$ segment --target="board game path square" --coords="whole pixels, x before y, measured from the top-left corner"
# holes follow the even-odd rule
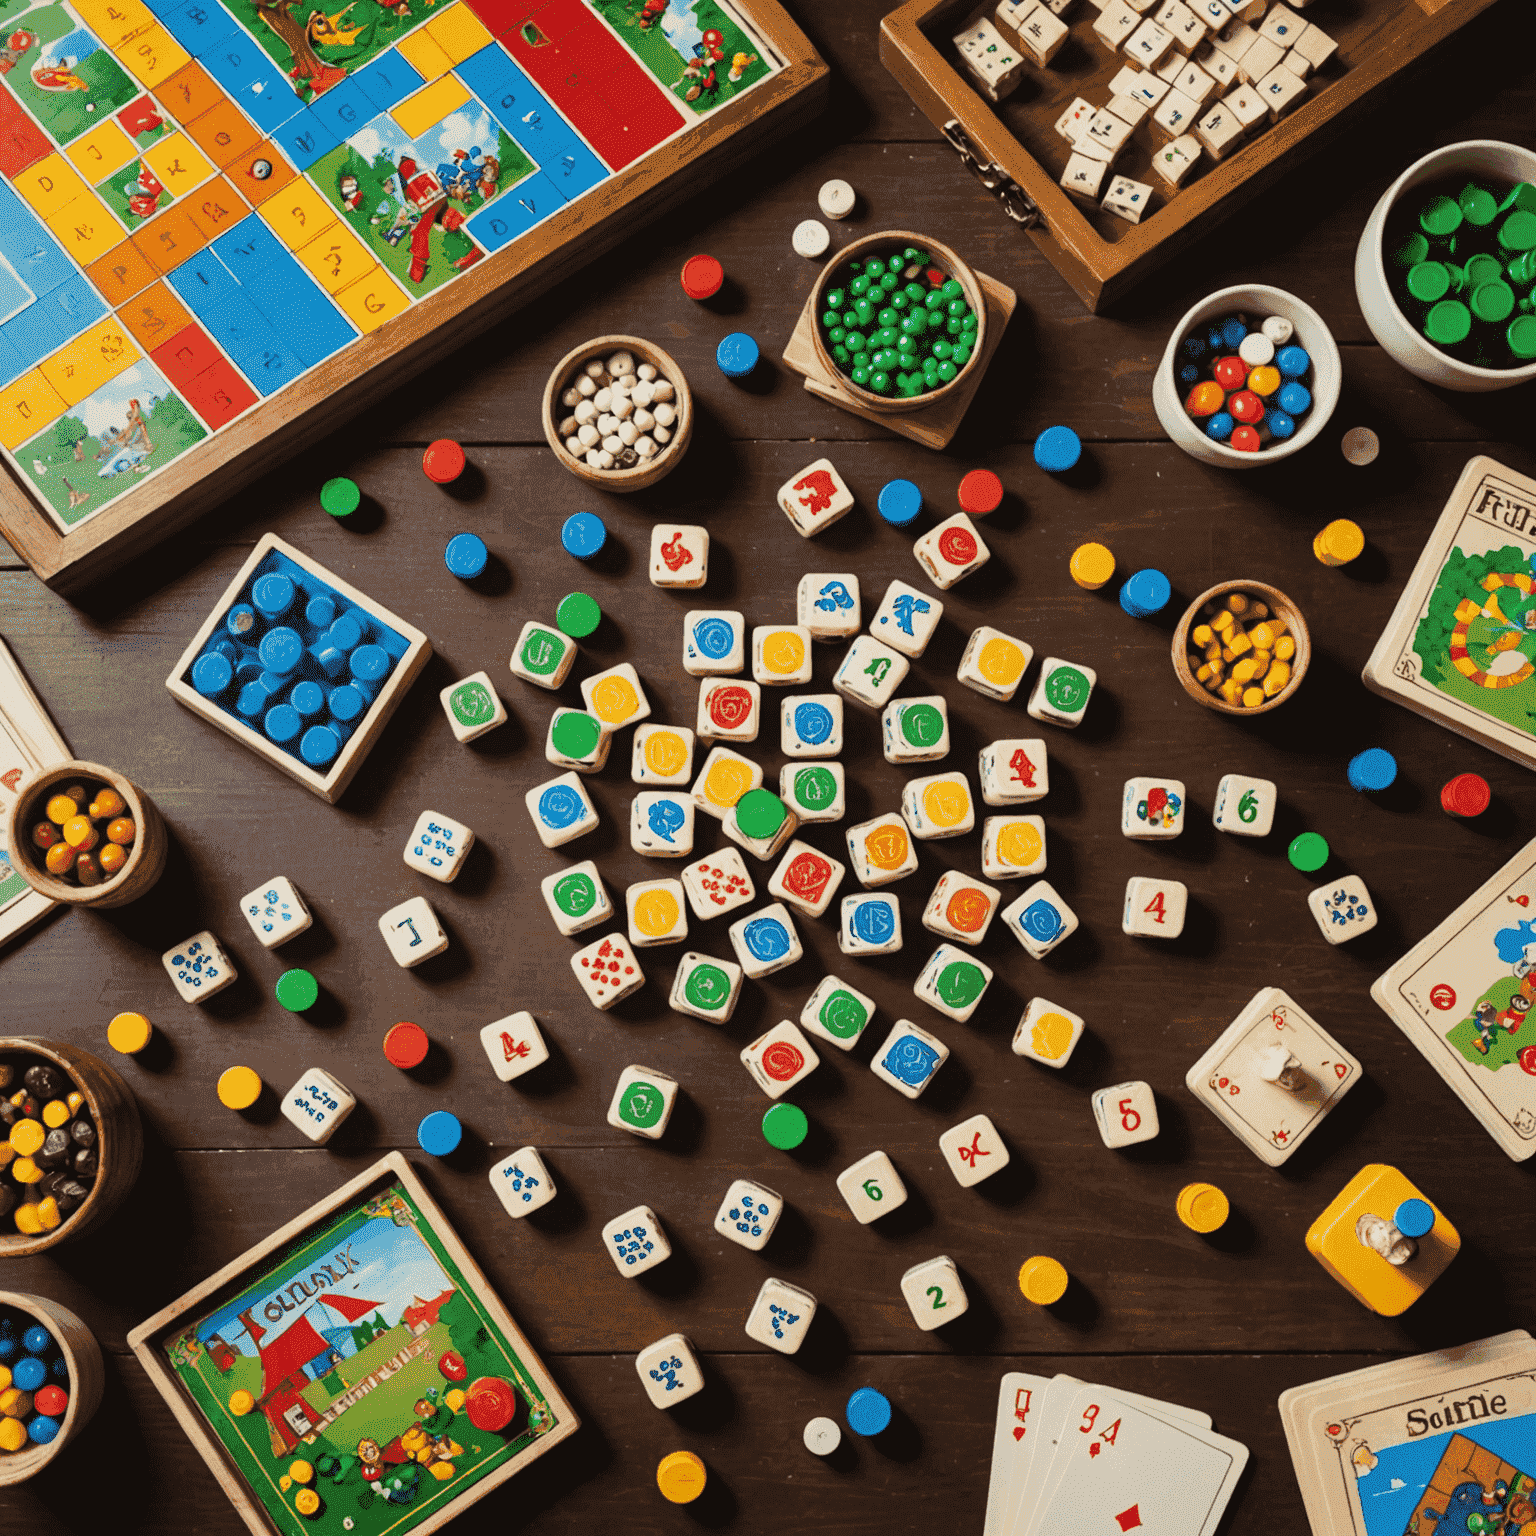
[[[117,310],[118,318],[133,337],[147,350],[161,346],[192,322],[192,316],[163,281],[156,281],[153,285]]]
[[[225,98],[187,125],[186,131],[213,162],[222,169],[242,158],[262,137],[234,103]]]
[[[171,206],[131,236],[132,244],[161,276],[167,275],[188,260],[208,243],[185,207]]]
[[[222,355],[206,332],[194,323],[186,326],[169,341],[154,350],[151,356],[168,380],[179,389],[185,389],[190,382],[222,359]]]
[[[196,413],[212,428],[221,427],[257,402],[258,397],[232,365],[223,358],[188,383],[182,391]]]
[[[155,281],[156,273],[142,253],[127,239],[87,268],[87,275],[102,297],[115,308],[128,300]]]
[[[261,142],[229,166],[228,173],[237,191],[254,207],[258,207],[291,182],[297,174],[271,139]],[[264,164],[268,171],[264,177],[257,174],[257,168]]]
[[[161,85],[156,94],[175,120],[183,125],[189,125],[205,113],[226,100],[225,94],[200,65],[194,59]]]
[[[0,134],[0,172],[14,181],[25,169],[47,154],[53,146],[44,133],[29,118],[19,117],[6,123]]]
[[[226,178],[220,176],[189,198],[188,204],[194,223],[207,240],[211,240],[237,224],[249,211],[245,203],[236,193]]]

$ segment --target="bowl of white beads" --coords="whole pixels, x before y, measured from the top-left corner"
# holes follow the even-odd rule
[[[585,343],[568,353],[551,372],[543,398],[543,419],[546,438],[563,466],[593,486],[626,494],[653,485],[678,465],[692,436],[693,414],[691,391],[679,365],[667,352],[640,337],[607,334]]]

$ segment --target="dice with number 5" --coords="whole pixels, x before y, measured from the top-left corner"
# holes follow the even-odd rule
[[[1160,1129],[1155,1097],[1149,1084],[1139,1079],[1095,1091],[1091,1100],[1094,1117],[1102,1140],[1107,1147],[1115,1149],[1155,1139]]]

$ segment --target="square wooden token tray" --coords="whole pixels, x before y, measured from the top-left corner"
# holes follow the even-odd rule
[[[984,99],[959,60],[951,38],[996,8],[969,0],[908,0],[882,20],[880,59],[1015,221],[1021,225],[1094,313],[1120,296],[1303,159],[1339,137],[1364,103],[1496,0],[1363,0],[1349,8],[1320,5],[1303,13],[1338,43],[1338,52],[1310,82],[1307,94],[1289,114],[1216,163],[1206,154],[1181,189],[1171,189],[1151,167],[1151,153],[1158,144],[1150,117],[1137,128],[1114,170],[1155,187],[1153,207],[1138,226],[1074,200],[1058,183],[1072,149],[1055,131],[1055,123],[1079,95],[1102,107],[1110,99],[1109,81],[1128,59],[1109,50],[1091,29],[1100,12],[1087,0],[1075,0],[1064,17],[1072,33],[1048,68],[1026,61],[1024,80],[1013,95],[995,105]]]

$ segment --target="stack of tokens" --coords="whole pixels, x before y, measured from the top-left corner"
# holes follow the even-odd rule
[[[44,866],[55,878],[84,887],[94,887],[109,882],[124,869],[138,830],[122,796],[112,786],[72,784],[48,796],[44,809],[46,817],[33,825],[30,838],[34,847],[44,851]]]
[[[1526,182],[1461,182],[1457,179],[1443,185],[1420,188],[1394,208],[1384,242],[1390,283],[1399,307],[1427,340],[1438,349],[1476,366],[1494,369],[1520,368],[1536,362],[1536,186]]]
[[[49,1444],[59,1435],[70,1399],[68,1368],[59,1346],[47,1328],[12,1307],[0,1311],[0,1452],[14,1453],[32,1446]]]
[[[583,363],[559,396],[558,436],[570,454],[592,468],[604,471],[624,470],[654,458],[670,440],[679,423],[676,386],[652,364],[637,361],[632,353],[620,350],[605,359],[594,357]]]
[[[32,1058],[29,1065],[0,1064],[0,1088],[9,1088],[20,1071],[21,1089],[0,1102],[0,1127],[8,1132],[7,1140],[0,1144],[0,1217],[12,1216],[17,1230],[29,1236],[52,1231],[74,1214],[89,1196],[98,1172],[98,1132],[81,1093],[58,1066]]]
[[[1281,316],[1270,316],[1257,323],[1238,313],[1196,328],[1183,338],[1175,366],[1178,385],[1185,391],[1185,409],[1210,438],[1240,452],[1253,452],[1291,439],[1297,431],[1297,419],[1312,409],[1311,356],[1293,341],[1293,323]]]
[[[1189,634],[1189,661],[1198,681],[1229,704],[1249,708],[1259,708],[1284,690],[1291,680],[1296,643],[1282,618],[1272,614],[1265,603],[1237,591],[1206,604]]]
[[[876,394],[913,399],[954,381],[972,358],[979,322],[960,281],[933,264],[927,251],[910,246],[883,256],[859,257],[834,273],[823,298],[824,309],[819,319],[823,341],[839,369],[856,385]]]

